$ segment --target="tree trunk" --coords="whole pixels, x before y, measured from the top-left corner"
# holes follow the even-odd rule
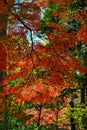
[[[85,74],[83,78],[81,92],[81,101],[82,107],[85,111],[86,110],[85,105],[86,107],[87,95],[87,74]],[[84,130],[87,130],[87,117],[86,113],[84,114],[83,114],[82,118],[82,122]]]
[[[81,104],[85,104],[85,87],[84,85],[81,89]]]
[[[40,121],[42,109],[42,102],[40,105],[38,118],[37,124],[38,128],[40,125]]]
[[[71,126],[71,130],[76,130],[75,125],[75,120],[73,116],[72,115],[74,112],[73,107],[74,109],[74,104],[72,100],[70,101],[71,111],[71,115],[70,120]]]

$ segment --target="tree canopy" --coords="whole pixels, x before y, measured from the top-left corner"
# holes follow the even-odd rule
[[[10,112],[9,119],[12,116],[18,117],[17,116],[24,118],[27,126],[35,122],[37,123],[37,126],[51,124],[56,126],[56,130],[58,129],[58,119],[62,113],[68,111],[64,109],[64,104],[66,107],[68,103],[73,97],[73,92],[78,96],[76,87],[79,83],[75,75],[79,75],[83,76],[86,72],[87,74],[87,69],[86,65],[84,66],[83,58],[79,58],[79,51],[80,53],[79,45],[86,47],[87,39],[87,15],[86,17],[87,11],[87,1],[77,0],[26,0],[20,1],[22,0],[13,1],[15,0],[0,0],[0,6],[1,10],[0,11],[0,104],[3,104],[3,107],[1,109],[1,118],[0,120],[5,121],[7,127],[6,121],[9,121],[8,116]],[[18,109],[21,107],[21,110]],[[3,129],[8,130],[9,129]]]

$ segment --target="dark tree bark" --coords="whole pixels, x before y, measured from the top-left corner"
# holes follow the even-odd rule
[[[74,113],[73,107],[74,109],[74,104],[72,100],[70,101],[71,111],[71,115],[70,120],[71,126],[71,130],[76,130],[75,125],[75,120],[73,116],[72,118],[72,114]]]
[[[42,103],[41,103],[39,108],[39,112],[37,124],[38,128],[40,126],[40,122],[42,109]]]
[[[86,73],[83,77],[82,82],[81,95],[81,101],[82,107],[85,111],[86,110],[85,105],[86,107],[87,97],[87,75]],[[82,122],[84,130],[87,130],[87,114],[85,114],[87,113],[83,114],[82,118]]]

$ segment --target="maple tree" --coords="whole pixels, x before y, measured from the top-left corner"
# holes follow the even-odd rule
[[[0,7],[1,8],[0,15],[1,16],[0,20],[2,24],[0,26],[0,54],[1,52],[0,59],[0,78],[1,80],[0,85],[2,89],[0,93],[0,101],[3,106],[8,105],[2,108],[2,112],[7,108],[6,112],[11,111],[13,115],[26,116],[26,113],[32,115],[32,111],[35,113],[30,119],[26,121],[26,126],[35,121],[36,121],[39,127],[43,119],[45,123],[56,124],[58,120],[58,111],[62,112],[57,108],[59,107],[58,103],[60,104],[63,100],[68,102],[72,96],[72,94],[69,95],[68,98],[62,97],[61,96],[65,90],[73,90],[74,86],[73,84],[77,84],[77,81],[73,73],[76,72],[83,73],[87,72],[87,68],[83,66],[81,61],[76,58],[71,54],[70,50],[77,48],[78,42],[82,40],[85,45],[87,42],[86,36],[87,32],[86,17],[86,11],[85,7],[87,2],[82,3],[84,8],[80,8],[80,2],[78,5],[78,1],[66,0],[58,0],[60,1],[54,0],[38,0],[29,2],[29,1],[18,2],[18,3],[11,0],[1,0]],[[11,96],[14,103],[20,106],[22,106],[24,102],[28,102],[34,106],[38,107],[33,110],[29,110],[29,112],[22,112],[19,114],[13,111],[12,101],[10,100]],[[54,113],[57,113],[52,115],[52,110],[50,105],[54,105]],[[34,37],[35,35],[42,39],[34,41]],[[50,117],[46,120],[44,115],[45,115],[47,112]],[[41,9],[45,11],[43,18],[42,19]],[[8,72],[6,76],[4,71]],[[45,109],[45,106],[49,107]],[[52,117],[54,119],[53,123]],[[6,33],[7,30],[7,35]],[[3,114],[2,117],[3,119]]]

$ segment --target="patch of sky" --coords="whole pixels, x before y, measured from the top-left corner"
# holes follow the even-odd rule
[[[24,0],[15,0],[15,4],[19,3],[23,3]]]
[[[37,34],[32,33],[33,41],[36,46],[38,43],[42,43],[44,46],[46,44],[46,40],[44,39],[46,39],[46,35],[44,34],[43,33],[43,38],[39,33]],[[31,36],[29,30],[27,34],[27,38],[28,40],[30,45],[32,45],[31,37],[29,36]]]

